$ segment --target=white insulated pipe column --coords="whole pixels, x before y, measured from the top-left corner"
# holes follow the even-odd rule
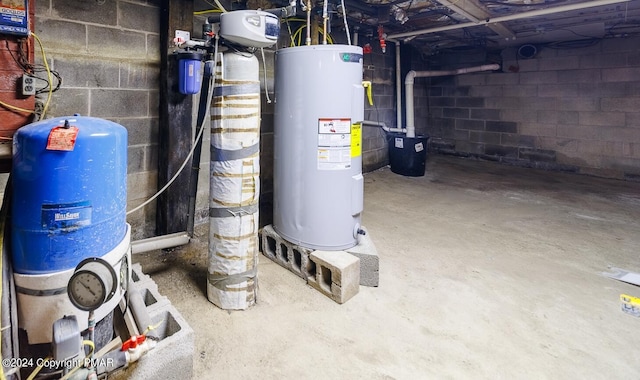
[[[260,108],[259,62],[255,56],[233,52],[221,53],[216,69],[215,82],[211,106],[211,153],[209,209],[210,223],[207,295],[209,300],[222,309],[246,309],[255,304],[258,290],[257,278],[258,246]]]
[[[500,65],[496,64],[490,64],[479,66],[453,70],[431,71],[416,71],[412,70],[408,72],[405,78],[406,111],[406,137],[414,138],[415,136],[414,91],[413,93],[415,78],[420,77],[430,77],[456,75],[475,72],[499,70]]]

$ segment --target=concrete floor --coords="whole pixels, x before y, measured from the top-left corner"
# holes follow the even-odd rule
[[[621,312],[619,298],[621,292],[640,297],[640,288],[600,276],[611,265],[640,273],[640,184],[506,166],[447,157],[431,156],[425,177],[411,178],[394,175],[388,168],[366,175],[364,225],[368,228],[380,254],[380,288],[361,287],[358,295],[341,306],[309,287],[299,278],[262,256],[259,266],[260,292],[258,305],[246,311],[226,312],[207,302],[205,288],[207,243],[200,241],[172,252],[140,254],[134,257],[158,284],[160,292],[168,297],[197,333],[194,372],[201,379],[365,378],[376,379],[452,378],[457,379],[567,379],[637,379],[640,373],[640,319]]]

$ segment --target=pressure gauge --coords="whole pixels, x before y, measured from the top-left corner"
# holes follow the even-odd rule
[[[88,258],[79,263],[69,281],[67,289],[70,300],[78,309],[85,311],[92,311],[97,309],[112,298],[116,291],[118,284],[116,274],[113,267],[103,259],[99,258]]]

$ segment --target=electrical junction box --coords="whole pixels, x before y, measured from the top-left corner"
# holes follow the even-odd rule
[[[35,86],[35,78],[31,76],[28,74],[23,74],[22,81],[22,96],[30,96],[35,95],[36,91]]]
[[[17,35],[20,36],[28,36],[29,32],[28,15],[28,0],[0,0],[0,33]]]
[[[280,24],[278,17],[270,13],[256,10],[239,10],[220,14],[220,36],[225,39],[243,46],[261,48],[271,46],[276,43],[279,36]]]

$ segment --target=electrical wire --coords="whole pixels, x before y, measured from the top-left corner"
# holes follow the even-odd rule
[[[27,380],[33,380],[42,369],[47,362],[52,359],[51,357],[47,357],[37,366],[27,378]]]
[[[164,319],[161,320],[161,321],[154,325],[151,325],[147,326],[147,327],[142,334],[142,335],[146,336],[147,334],[153,330],[157,329],[163,322],[164,324]]]
[[[4,276],[3,265],[3,261],[5,241],[4,239],[5,231],[5,227],[6,219],[10,202],[11,190],[12,189],[11,184],[12,182],[10,177],[5,187],[5,190],[0,213],[0,276]],[[2,311],[1,311],[3,288],[3,282],[0,277],[0,316]],[[5,380],[4,365],[0,365],[0,379]],[[0,359],[2,359],[2,354],[0,349]]]
[[[544,7],[559,4],[566,3],[566,0],[555,0],[557,1],[549,0],[545,0],[544,2],[533,4],[535,3],[511,3],[507,1],[493,0],[480,0],[479,2],[484,5],[496,5],[510,7],[531,7],[529,8]]]
[[[84,365],[84,361],[79,361],[78,365],[75,367],[59,380],[65,380],[70,379],[75,372],[80,369]],[[89,340],[83,340],[83,346],[88,346],[90,347],[90,351],[87,357],[91,357],[92,356],[95,349],[95,347],[94,342],[93,342]]]
[[[215,3],[218,7],[223,13],[227,13],[227,11],[222,5],[219,0],[214,0]]]
[[[39,37],[35,33],[31,32],[30,33],[39,44],[42,57],[47,74],[49,84],[53,83],[52,82],[52,76],[51,71],[48,65],[48,63],[44,49],[43,45]],[[53,88],[50,84],[48,93],[46,102],[45,102],[43,110],[40,116],[41,119],[44,119],[47,110],[51,100],[53,91]]]
[[[30,114],[34,114],[35,112],[34,110],[30,110],[15,106],[9,104],[4,102],[0,101],[0,106],[4,107],[13,111],[15,111]]]
[[[268,104],[271,104],[271,100],[269,96],[268,89],[267,76],[266,61],[264,52],[264,48],[260,48],[263,64],[263,73],[264,83],[265,93],[266,99]]]
[[[147,200],[138,206],[126,212],[126,215],[129,215],[139,210],[149,204],[159,196],[174,182],[185,167],[193,155],[193,154],[198,142],[202,136],[203,132],[205,128],[201,128],[200,132],[197,135],[192,148],[189,153],[180,167],[171,179],[155,194]]]
[[[222,6],[219,2],[218,0],[214,0],[215,2],[215,4],[208,0],[203,0],[204,2],[213,7],[219,9],[222,13],[226,13],[227,12]]]
[[[301,42],[302,34],[302,30],[306,28],[306,25],[302,25],[302,26],[298,28],[294,34],[294,39],[297,39],[297,45],[291,45],[294,46],[301,46],[302,40]],[[330,44],[334,44],[334,41],[330,34],[328,34],[327,39],[329,43]],[[324,34],[324,32],[320,27],[319,29],[319,33]]]
[[[45,78],[39,77],[36,73],[46,71],[44,65],[30,64],[24,54],[23,40],[18,41],[18,57],[15,56],[9,45],[9,41],[5,39],[5,45],[8,52],[14,61],[23,71],[26,74],[33,78],[46,82],[46,86],[40,89],[36,90],[36,95],[45,92],[52,84]],[[53,90],[54,93],[60,88],[62,81],[60,74],[56,70],[51,70],[51,74],[56,78],[57,83]]]
[[[219,9],[210,9],[212,10],[208,10],[196,11],[192,13],[195,15],[200,15],[212,13],[224,13]]]
[[[311,0],[307,0],[306,25],[307,26],[306,35],[305,45],[311,45],[310,28],[311,30],[311,10],[312,12],[311,4]]]
[[[294,43],[293,40],[292,36],[293,36],[291,29],[290,22],[289,24],[289,19],[285,19],[282,21],[286,23],[286,24],[289,35],[290,42],[290,46],[292,47],[294,46],[293,43]]]
[[[346,32],[347,39],[348,43],[348,45],[351,45],[351,38],[348,24],[347,19],[347,13],[344,0],[341,0],[342,11],[343,15],[343,20]]]

